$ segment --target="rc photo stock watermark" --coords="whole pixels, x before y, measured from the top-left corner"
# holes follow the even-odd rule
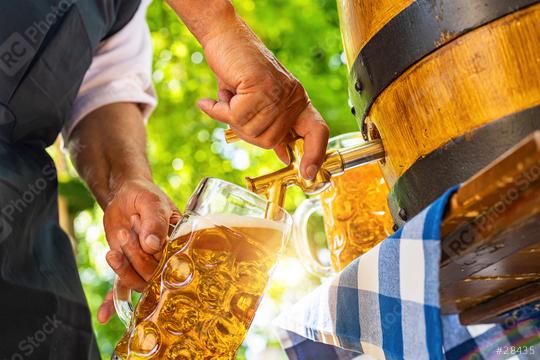
[[[45,342],[50,335],[54,333],[57,328],[61,325],[61,321],[57,319],[56,313],[52,316],[46,316],[44,323],[33,333],[28,336],[20,341],[17,346],[18,351],[12,354],[7,357],[2,357],[1,360],[22,360],[30,358],[35,351]]]
[[[9,76],[14,76],[26,65],[30,62],[39,48],[39,45],[53,25],[57,23],[59,19],[69,11],[71,7],[78,0],[59,0],[57,4],[52,6],[49,10],[42,18],[35,21],[23,31],[11,33],[7,38],[3,40],[0,46],[0,70]]]
[[[530,189],[533,184],[540,180],[540,161],[528,170],[512,181],[512,184],[505,191],[500,193],[499,200],[492,206],[487,209],[475,219],[460,229],[458,233],[450,241],[442,243],[445,253],[450,256],[451,260],[459,264],[467,259],[462,258],[462,254],[467,252],[471,244],[475,243],[479,234],[489,233],[496,225],[498,221],[509,208],[515,204],[526,191]],[[478,251],[487,250],[496,246],[502,246],[504,245],[490,244],[481,246],[475,250]]]

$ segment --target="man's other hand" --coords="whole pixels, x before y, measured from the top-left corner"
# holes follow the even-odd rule
[[[274,56],[241,20],[231,21],[228,29],[214,34],[209,34],[202,40],[207,60],[218,79],[218,99],[201,99],[197,105],[207,114],[214,119],[229,125],[239,137],[250,143],[266,149],[274,149],[282,161],[288,162],[285,146],[290,139],[290,130],[305,139],[305,153],[300,168],[303,178],[311,179],[315,176],[324,159],[329,135],[328,127],[318,111],[312,105],[306,92],[298,80],[280,64]]]

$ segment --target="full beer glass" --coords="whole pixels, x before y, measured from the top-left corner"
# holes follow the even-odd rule
[[[127,299],[131,297],[115,283],[115,306],[120,317],[127,326],[127,330],[115,349],[112,359],[162,359],[171,360],[194,359],[233,359],[250,326],[272,270],[285,246],[291,224],[291,218],[285,211],[242,188],[220,180],[208,178],[203,180],[189,201],[184,216],[171,235],[159,265],[133,312]],[[270,204],[272,219],[267,219],[265,215]]]
[[[331,185],[317,197],[305,200],[297,209],[294,215],[294,241],[297,252],[305,267],[312,273],[318,276],[324,277],[340,271],[356,258],[368,251],[385,238],[391,234],[393,222],[387,204],[388,188],[377,163],[374,163],[350,169],[340,175],[331,177]],[[324,266],[312,253],[308,231],[308,221],[313,214],[322,211],[330,258],[331,266]],[[331,139],[328,148],[337,150],[361,144],[363,140],[360,133],[347,133]]]

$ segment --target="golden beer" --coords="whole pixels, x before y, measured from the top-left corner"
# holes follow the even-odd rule
[[[299,206],[294,216],[295,224],[295,242],[297,251],[305,266],[313,273],[319,276],[328,276],[343,269],[355,259],[371,249],[391,234],[393,223],[387,204],[388,188],[378,164],[374,163],[355,168],[349,169],[342,174],[331,178],[331,185],[316,198],[309,199]],[[325,230],[330,256],[331,268],[324,266],[314,257],[310,250],[310,243],[307,228],[309,217],[318,210],[322,210]],[[349,133],[330,139],[329,148],[338,150],[363,143],[360,133]]]
[[[388,188],[377,164],[369,164],[362,167],[350,169],[340,176],[332,177],[330,187],[320,194],[324,216],[324,222],[328,245],[330,252],[331,266],[334,271],[340,271],[357,258],[374,247],[381,241],[391,234],[393,222],[387,204]]]
[[[131,318],[129,327],[116,348],[113,358],[133,360],[152,359],[180,360],[189,359],[233,359],[251,324],[272,270],[277,261],[284,244],[290,223],[286,224],[262,218],[227,213],[229,214],[187,215],[171,234],[159,266],[140,299]],[[265,214],[263,206],[260,210],[261,217]]]

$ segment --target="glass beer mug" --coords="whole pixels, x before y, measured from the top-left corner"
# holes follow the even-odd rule
[[[356,258],[368,251],[392,233],[393,222],[387,204],[388,189],[377,162],[348,170],[342,174],[331,178],[331,185],[317,197],[305,200],[297,209],[294,215],[294,239],[296,250],[305,267],[312,273],[321,277],[329,276],[343,269]],[[328,247],[330,252],[330,266],[325,266],[312,254],[308,232],[308,221],[314,213],[323,213],[324,224]],[[338,150],[360,144],[364,141],[360,133],[347,133],[331,139],[329,143],[329,148]]]
[[[116,280],[114,288],[114,300],[117,313],[128,329],[114,350],[113,359],[157,359],[172,360],[195,359],[233,359],[250,326],[272,270],[284,248],[292,222],[289,214],[272,204],[272,220],[266,219],[265,215],[269,204],[258,196],[240,187],[220,180],[208,178],[202,181],[188,203],[184,216],[170,236],[160,264],[139,300],[134,310],[129,300],[131,294],[121,289]]]

